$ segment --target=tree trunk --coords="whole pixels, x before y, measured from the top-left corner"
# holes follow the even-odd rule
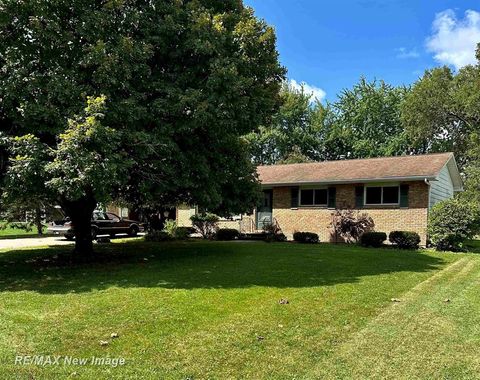
[[[40,208],[41,207],[36,207],[35,210],[35,223],[37,230],[38,235],[43,235],[42,213],[42,212]]]
[[[96,200],[92,197],[83,197],[75,201],[62,201],[62,207],[68,216],[70,217],[75,234],[75,247],[74,252],[85,256],[93,254],[93,245],[91,233],[91,222],[92,214],[96,206]]]

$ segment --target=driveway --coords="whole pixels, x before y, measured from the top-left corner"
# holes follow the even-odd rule
[[[50,236],[46,237],[36,238],[38,237],[7,239],[0,239],[0,250],[11,249],[46,246],[54,246],[73,245],[75,241],[70,241],[66,240],[63,236]],[[110,240],[120,239],[124,239],[129,238],[127,234],[120,234]],[[145,233],[139,233],[138,236],[143,236]]]
[[[70,245],[74,242],[66,240],[63,236],[48,236],[50,237],[32,238],[27,238],[5,239],[0,239],[0,250],[22,248],[43,246],[47,246]]]

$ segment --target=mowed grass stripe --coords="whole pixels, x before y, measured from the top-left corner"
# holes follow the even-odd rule
[[[480,379],[480,358],[478,351],[480,344],[480,258],[471,255],[462,258],[418,285],[408,292],[399,296],[401,303],[394,303],[371,321],[362,329],[352,336],[351,340],[340,346],[330,360],[321,362],[312,373],[312,377],[331,378],[406,379]]]

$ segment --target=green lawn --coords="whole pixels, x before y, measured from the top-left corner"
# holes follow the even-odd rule
[[[116,261],[70,267],[59,265],[54,258],[66,248],[53,248],[0,253],[0,378],[51,379],[73,378],[88,379],[289,379],[372,378],[465,379],[480,378],[480,257],[473,254],[450,254],[403,252],[390,249],[370,249],[322,244],[313,246],[286,243],[192,242],[163,244],[136,242],[97,246],[104,255],[115,254]],[[101,366],[57,366],[13,365],[17,354],[57,355],[77,357],[124,357],[126,364],[115,368]],[[120,334],[118,339],[109,338],[112,331]],[[279,304],[279,299],[288,299],[289,304]],[[102,340],[109,341],[108,345],[100,346]],[[402,302],[391,302],[396,297]]]
[[[29,231],[19,228],[14,228],[9,225],[6,228],[0,229],[0,239],[11,238],[21,237],[38,236],[37,229],[36,227],[33,227],[33,229]],[[0,224],[4,224],[5,222],[0,220]],[[46,232],[46,227],[45,230]]]

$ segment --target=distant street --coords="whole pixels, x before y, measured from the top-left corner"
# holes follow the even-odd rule
[[[37,237],[9,239],[0,239],[0,250],[34,247],[49,246],[74,245],[74,241],[70,241],[66,240],[63,236],[48,236],[44,237]],[[129,237],[125,234],[120,234],[111,240],[120,239],[128,239]],[[139,237],[144,235],[144,233],[139,233],[138,235]],[[100,235],[108,238],[108,235]]]
[[[63,236],[47,236],[49,237],[33,238],[28,238],[6,239],[0,239],[0,250],[8,249],[25,248],[30,247],[49,246],[68,245],[74,242],[66,240]]]

